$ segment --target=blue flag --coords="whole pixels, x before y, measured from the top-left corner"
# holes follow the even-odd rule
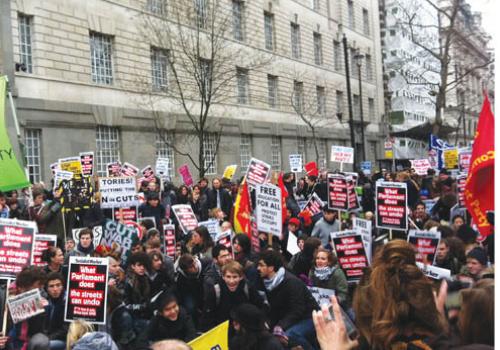
[[[429,145],[429,158],[431,158],[431,156],[436,156],[437,160],[437,164],[432,164],[433,163],[431,160],[431,164],[439,169],[440,171],[444,166],[444,150],[452,148],[454,148],[455,147],[449,144],[445,141],[439,138],[432,134],[430,134]]]

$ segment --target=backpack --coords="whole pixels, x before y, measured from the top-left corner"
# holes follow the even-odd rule
[[[221,292],[221,288],[219,284],[218,283],[214,285],[214,289],[216,298],[216,304],[215,302],[216,307],[220,304]],[[244,293],[248,300],[250,300],[248,283],[245,283],[244,288]]]

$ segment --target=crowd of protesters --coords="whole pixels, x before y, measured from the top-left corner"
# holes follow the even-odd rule
[[[93,206],[68,220],[61,211],[60,194],[36,183],[32,188],[32,202],[24,192],[0,193],[0,217],[36,221],[39,233],[58,234],[58,245],[43,252],[44,267],[26,266],[8,287],[10,296],[38,287],[46,300],[45,312],[15,325],[8,321],[7,334],[0,336],[0,349],[182,349],[185,344],[224,321],[230,319],[229,349],[423,349],[492,349],[494,344],[493,317],[493,234],[481,243],[467,216],[452,215],[451,210],[456,203],[456,181],[445,169],[436,174],[431,168],[426,176],[418,176],[412,168],[393,173],[383,169],[371,177],[359,172],[358,187],[361,210],[339,218],[338,211],[324,207],[321,215],[313,218],[301,209],[301,203],[315,193],[327,204],[326,174],[313,173],[297,180],[294,173],[284,174],[287,214],[280,237],[259,234],[259,253],[253,249],[249,235],[233,232],[231,247],[215,243],[206,227],[200,226],[186,235],[181,231],[171,209],[174,204],[189,204],[200,222],[211,218],[217,220],[224,231],[233,228],[234,204],[240,183],[218,178],[211,180],[202,178],[192,187],[174,185],[168,181],[161,185],[159,178],[141,183],[139,191],[145,193],[145,201],[138,209],[139,216],[153,218],[142,222],[142,240],[132,247],[132,253],[125,263],[121,259],[121,248],[118,244],[94,246],[92,228],[103,224],[107,214],[100,209],[98,191]],[[373,223],[372,265],[366,268],[359,284],[349,284],[345,273],[340,267],[330,239],[330,233],[351,228],[353,216],[375,221],[375,182],[380,180],[406,183],[408,191],[409,220],[411,228],[441,232],[441,237],[434,261],[427,262],[451,271],[451,279],[439,281],[428,279],[416,265],[415,250],[406,240],[406,233],[401,231],[390,237]],[[71,256],[108,257],[109,267],[106,325],[94,326],[78,320],[70,323],[64,321],[68,261]],[[163,246],[163,224],[175,223],[177,243],[175,260],[166,255]],[[331,310],[317,304],[308,287],[328,288],[335,291]],[[286,250],[289,232],[297,236],[298,253],[292,255]],[[67,224],[83,228],[76,242],[64,234]],[[422,200],[436,199],[432,209],[428,209]]]

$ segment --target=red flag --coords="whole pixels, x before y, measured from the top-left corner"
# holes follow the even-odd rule
[[[316,176],[316,178],[319,174],[319,171],[316,162],[312,161],[308,163],[304,165],[304,167],[308,176]]]
[[[286,220],[287,216],[287,213],[286,200],[288,196],[288,193],[283,181],[283,172],[281,172],[278,179],[278,185],[281,191],[281,195],[282,215],[282,224],[284,224]]]
[[[251,207],[249,194],[248,189],[248,185],[245,178],[240,186],[234,207],[234,228],[236,233],[243,233],[247,235],[251,238]]]
[[[465,200],[467,208],[478,228],[481,236],[486,236],[493,233],[493,227],[487,222],[486,211],[494,211],[494,163],[495,159],[494,142],[494,118],[487,95],[485,93],[483,105],[479,118],[477,130],[474,139],[469,171],[465,187]]]

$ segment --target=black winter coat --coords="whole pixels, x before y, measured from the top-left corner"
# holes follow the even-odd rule
[[[227,190],[220,188],[218,193],[220,200],[220,205],[223,212],[228,216],[231,214],[231,209],[233,204],[231,196]],[[213,189],[207,190],[207,197],[206,206],[208,210],[210,210],[217,207],[217,190]]]
[[[59,340],[66,341],[66,338],[69,327],[69,323],[64,321],[65,298],[62,296],[57,299],[48,298],[49,304],[45,308],[45,312],[44,333],[48,336],[50,340]]]
[[[176,321],[169,320],[160,315],[155,315],[151,320],[147,329],[147,341],[154,342],[167,339],[177,339],[188,342],[196,337],[196,331],[192,319],[184,308],[179,307],[179,315]]]

